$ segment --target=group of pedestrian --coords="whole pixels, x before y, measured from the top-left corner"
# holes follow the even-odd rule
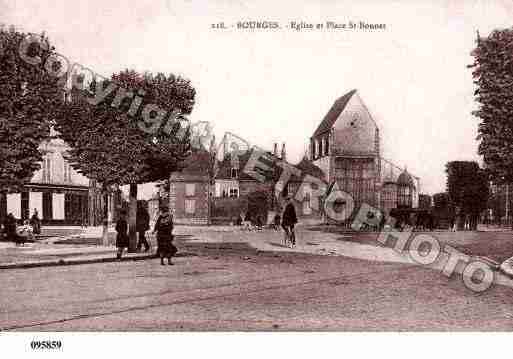
[[[159,215],[155,223],[153,231],[157,239],[157,255],[160,259],[161,265],[165,265],[166,258],[168,265],[173,265],[172,258],[177,252],[177,248],[173,244],[174,237],[172,233],[173,231],[173,217],[167,206],[161,206]],[[296,246],[296,240],[294,228],[298,221],[295,209],[291,199],[287,198],[280,224],[284,231],[292,246]],[[121,260],[124,249],[128,248],[129,244],[127,214],[126,210],[121,210],[115,227],[117,234],[116,238],[117,258]],[[150,247],[145,235],[146,231],[150,229],[149,220],[149,215],[146,210],[139,210],[137,216],[136,227],[139,237],[137,248],[138,252],[144,246],[147,252]]]
[[[37,209],[34,209],[33,215],[30,218],[30,220],[26,219],[24,220],[22,225],[18,226],[18,221],[12,213],[10,213],[5,217],[3,225],[4,229],[5,236],[7,241],[11,241],[19,245],[24,245],[28,240],[33,240],[35,235],[41,234],[41,221],[39,217]]]
[[[165,263],[166,258],[169,265],[173,265],[172,258],[177,252],[177,248],[173,244],[174,237],[172,233],[173,229],[173,218],[167,206],[162,206],[154,227],[153,234],[156,234],[157,242],[157,255],[160,259],[163,266]],[[117,234],[116,238],[117,258],[121,259],[123,251],[129,246],[129,242],[127,216],[126,210],[121,210],[119,218],[116,224],[116,230]],[[140,251],[144,245],[145,252],[149,251],[150,246],[146,238],[146,231],[150,229],[150,221],[148,212],[144,209],[138,209],[136,224],[136,228],[139,237],[138,239],[137,250]]]

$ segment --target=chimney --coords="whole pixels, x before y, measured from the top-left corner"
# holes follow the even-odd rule
[[[286,161],[286,156],[285,143],[283,143],[282,146],[281,155],[281,159],[284,161]]]
[[[274,143],[274,147],[273,154],[275,157],[278,157],[278,144],[276,143]]]

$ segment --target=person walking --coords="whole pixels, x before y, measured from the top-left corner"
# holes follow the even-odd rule
[[[281,223],[286,235],[290,241],[292,246],[296,246],[296,240],[294,231],[294,227],[297,222],[297,218],[295,208],[290,197],[287,199],[287,203],[284,210],[282,217],[282,221]]]
[[[124,248],[128,248],[129,244],[129,238],[127,233],[128,229],[128,225],[126,219],[126,210],[121,210],[120,212],[119,219],[117,220],[115,229],[117,233],[116,239],[117,255],[117,259],[121,259]]]
[[[145,236],[145,232],[150,228],[149,226],[150,218],[149,214],[145,207],[141,203],[138,208],[136,219],[136,229],[138,233],[138,238],[137,251],[140,251],[144,244],[145,252],[149,251],[150,246]]]
[[[177,248],[173,244],[173,237],[172,233],[173,227],[173,220],[172,216],[169,212],[168,207],[163,206],[160,210],[160,214],[155,225],[153,233],[156,233],[158,246],[158,253],[160,257],[161,261],[161,265],[164,265],[164,258],[168,258],[168,265],[173,265],[172,261],[172,257],[176,254]]]
[[[36,208],[34,208],[34,212],[30,220],[30,223],[33,228],[33,233],[36,235],[41,234],[41,220],[39,219],[38,212]]]

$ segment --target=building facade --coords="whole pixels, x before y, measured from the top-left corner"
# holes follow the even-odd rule
[[[186,166],[182,171],[172,173],[170,177],[168,194],[164,194],[163,197],[168,197],[170,209],[173,215],[175,224],[205,225],[210,223],[210,207],[212,192],[212,178],[211,180],[212,157],[209,152],[201,150],[193,153],[186,160]]]
[[[31,179],[24,187],[21,192],[8,194],[0,205],[0,217],[4,218],[8,213],[12,213],[17,220],[29,219],[36,210],[43,225],[91,225],[100,224],[105,204],[105,199],[95,182],[90,180],[73,169],[64,157],[68,147],[63,140],[59,139],[56,132],[51,128],[50,139],[42,143],[39,148],[43,155],[43,159],[40,170],[36,171]],[[107,205],[113,207],[115,201],[111,194]],[[113,208],[108,212],[113,213]]]

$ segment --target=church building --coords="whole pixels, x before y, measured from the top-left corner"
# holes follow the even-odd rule
[[[418,196],[420,189],[420,179],[412,175],[406,169],[402,170],[390,161],[382,158],[380,130],[378,126],[362,100],[355,89],[335,101],[333,105],[310,138],[310,157],[314,164],[320,168],[331,188],[337,188],[351,195],[356,209],[364,203],[381,209],[388,215],[392,208],[418,208]]]

